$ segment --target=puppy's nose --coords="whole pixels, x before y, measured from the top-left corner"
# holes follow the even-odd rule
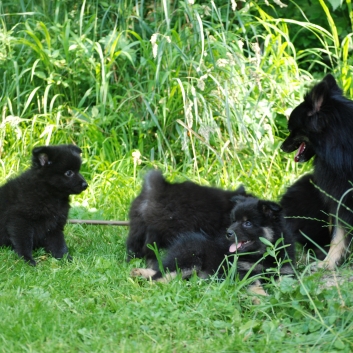
[[[235,236],[235,232],[233,230],[229,229],[227,229],[226,234],[227,239],[230,239],[234,237]]]
[[[88,183],[86,182],[82,182],[82,186],[81,184],[83,190],[86,190],[88,186]]]

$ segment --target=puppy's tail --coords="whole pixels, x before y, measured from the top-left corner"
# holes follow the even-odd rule
[[[155,190],[157,190],[162,191],[167,183],[160,170],[150,170],[146,175],[144,180],[143,189],[146,194],[151,194]]]

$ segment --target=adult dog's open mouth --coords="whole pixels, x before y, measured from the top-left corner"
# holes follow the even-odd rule
[[[299,147],[296,153],[294,158],[295,162],[299,162],[300,160],[301,155],[305,152],[306,148],[306,144],[307,143],[303,142],[299,145]]]
[[[230,246],[229,251],[231,253],[237,252],[241,250],[243,250],[248,246],[254,242],[255,241],[246,240],[248,241],[240,241],[236,243],[234,243]]]

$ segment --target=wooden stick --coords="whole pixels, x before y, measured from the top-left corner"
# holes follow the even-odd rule
[[[78,224],[97,225],[101,225],[120,226],[129,226],[129,222],[127,221],[114,221],[96,220],[84,220],[74,219],[70,219],[66,222],[72,224]]]

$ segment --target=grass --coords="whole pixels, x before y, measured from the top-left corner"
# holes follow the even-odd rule
[[[90,352],[164,352],[168,351],[207,352],[234,352],[275,351],[316,352],[350,351],[352,338],[351,286],[349,280],[325,289],[325,273],[303,274],[294,279],[286,278],[268,285],[269,297],[260,298],[260,304],[254,305],[242,282],[191,279],[190,281],[176,280],[169,284],[157,284],[129,277],[128,273],[132,267],[141,265],[138,259],[130,265],[125,262],[124,241],[127,230],[123,228],[68,225],[65,230],[74,261],[70,263],[54,260],[38,250],[36,258],[40,263],[34,269],[25,264],[10,251],[2,251],[0,311],[2,319],[0,328],[3,352],[75,351]],[[343,269],[339,277],[352,278],[348,269]]]
[[[141,2],[118,0],[107,2],[87,0],[81,3],[57,0],[53,1],[4,1],[0,7],[0,73],[3,83],[0,93],[0,179],[1,183],[29,167],[31,148],[43,144],[75,143],[83,149],[82,173],[90,184],[89,189],[72,199],[71,218],[86,219],[127,220],[130,202],[139,192],[143,175],[149,168],[160,168],[171,182],[188,178],[204,185],[235,188],[241,183],[254,194],[274,200],[301,174],[311,169],[310,163],[299,166],[279,149],[285,135],[288,114],[301,100],[309,84],[327,71],[333,71],[347,94],[352,96],[351,34],[340,37],[327,5],[320,1],[328,23],[327,29],[308,21],[303,13],[302,20],[274,17],[263,3],[250,1],[234,12],[232,1],[216,1],[205,4],[177,1],[171,2],[152,0]],[[37,268],[28,267],[10,249],[0,248],[0,352],[308,352],[351,352],[353,338],[350,260],[334,275],[323,272],[311,273],[304,254],[301,254],[296,276],[267,283],[268,297],[260,297],[256,306],[246,289],[250,280],[234,281],[231,275],[225,281],[192,279],[188,282],[177,279],[168,284],[152,283],[128,276],[131,268],[145,265],[142,260],[125,263],[125,241],[128,231],[126,227],[89,226],[67,224],[66,239],[74,259],[72,263],[53,259],[41,250],[36,252]],[[292,42],[306,30],[318,38],[317,46],[305,51],[296,49]],[[277,3],[270,3],[271,9],[276,10]]]

